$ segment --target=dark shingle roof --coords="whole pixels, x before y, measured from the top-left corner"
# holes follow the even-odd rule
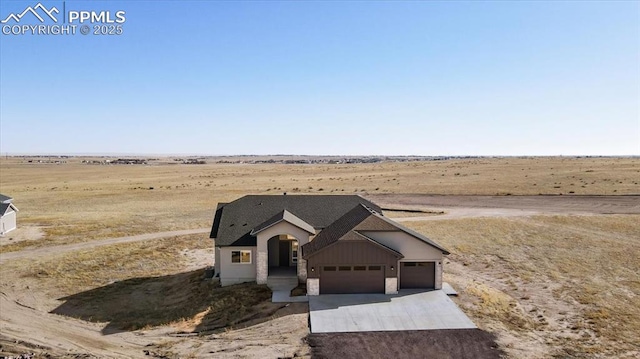
[[[0,194],[0,203],[10,203],[12,200],[12,198],[8,196]]]
[[[450,254],[447,250],[429,238],[398,223],[385,217],[373,210],[362,205],[358,205],[339,219],[333,223],[321,232],[310,242],[302,246],[302,253],[305,258],[322,249],[354,233],[365,235],[359,232],[375,231],[402,231],[440,250],[445,254]]]
[[[317,229],[323,229],[331,224],[358,205],[362,204],[376,211],[381,211],[380,207],[362,197],[354,195],[248,195],[226,204],[219,204],[215,214],[210,238],[215,238],[215,246],[256,246],[256,238],[250,234],[254,229],[276,216],[281,212],[285,210]]]
[[[8,212],[9,208],[13,209],[14,211],[18,211],[17,207],[16,207],[11,203],[1,203],[0,201],[0,216],[2,216],[6,214]]]
[[[303,248],[302,252],[305,257],[331,244],[336,242],[354,229],[359,224],[367,218],[372,215],[372,212],[364,206],[358,205],[330,225],[321,232],[310,242],[302,246]]]
[[[446,249],[434,241],[420,233],[402,225],[401,224],[379,214],[375,212],[374,216],[384,221],[402,231],[440,250],[447,255],[451,253]],[[362,228],[357,228],[358,231],[373,231],[376,229]]]

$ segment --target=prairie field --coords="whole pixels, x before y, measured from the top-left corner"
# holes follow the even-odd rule
[[[88,353],[98,356],[131,357],[144,356],[145,346],[166,357],[308,356],[304,339],[308,332],[303,308],[271,306],[262,289],[246,289],[245,300],[205,295],[213,288],[194,280],[212,260],[212,247],[207,234],[116,244],[68,252],[55,252],[57,246],[149,233],[210,227],[216,205],[249,194],[360,194],[392,210],[385,214],[441,243],[452,252],[444,264],[444,277],[460,294],[455,300],[480,328],[497,335],[499,345],[511,358],[577,357],[581,358],[638,357],[640,348],[640,268],[637,260],[640,249],[640,158],[581,158],[565,157],[483,158],[364,164],[221,164],[186,165],[160,161],[146,165],[87,165],[72,157],[63,164],[28,163],[26,158],[0,158],[0,193],[13,197],[18,210],[18,229],[2,238],[0,249],[0,289],[3,298],[0,343],[22,341],[47,353]],[[214,331],[209,337],[174,336],[168,332]],[[18,321],[19,317],[37,318],[43,325],[38,328]],[[29,250],[51,247],[52,253],[29,257]],[[19,259],[2,262],[2,255],[13,252],[25,254]],[[221,315],[229,306],[245,308],[232,317]],[[137,305],[127,305],[130,294],[141,300]],[[580,206],[564,205],[574,199],[584,199]]]
[[[453,195],[570,195],[613,195],[640,194],[640,161],[636,158],[534,158],[463,159],[440,161],[394,163],[323,165],[256,164],[216,164],[194,165],[167,164],[147,165],[87,165],[74,158],[63,164],[47,164],[31,163],[19,158],[0,159],[2,193],[11,195],[20,210],[20,224],[40,227],[46,234],[46,241],[2,246],[2,251],[47,244],[59,244],[152,232],[205,227],[210,226],[216,204],[250,194],[308,193],[313,194],[356,194],[367,195],[399,193]]]

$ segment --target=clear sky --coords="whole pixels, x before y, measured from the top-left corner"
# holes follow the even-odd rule
[[[66,1],[42,1],[43,5],[67,10],[126,11],[122,35],[0,35],[0,152],[7,153],[264,154],[447,155],[640,155],[640,2],[523,2],[389,2],[289,1],[285,2],[141,1],[112,2]],[[36,5],[37,1],[1,1],[0,19]],[[27,13],[20,24],[40,22]]]

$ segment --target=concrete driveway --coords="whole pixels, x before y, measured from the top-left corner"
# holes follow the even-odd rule
[[[419,330],[477,328],[474,324],[442,290],[428,291],[402,290],[398,295],[370,294],[346,294],[309,296],[311,333],[355,332]]]

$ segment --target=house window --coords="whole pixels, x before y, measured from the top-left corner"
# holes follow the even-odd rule
[[[242,263],[244,264],[251,263],[251,251],[249,250],[240,250],[238,251],[231,251],[232,261],[232,263]]]
[[[298,243],[297,241],[293,241],[292,244],[292,263],[297,263],[298,259]]]

